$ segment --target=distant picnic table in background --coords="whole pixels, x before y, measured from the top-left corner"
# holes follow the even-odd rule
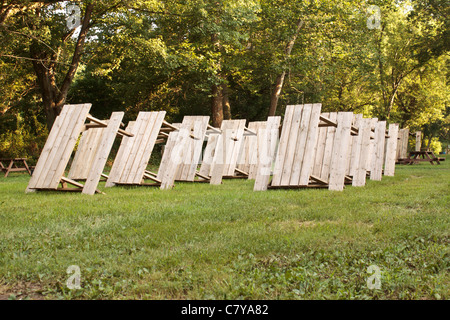
[[[427,151],[421,150],[423,151],[411,151],[406,159],[402,159],[398,161],[402,164],[413,164],[421,162],[430,162],[433,166],[435,161],[437,165],[439,165],[441,161],[445,161],[445,158],[439,158],[431,151]]]
[[[31,170],[27,163],[27,158],[0,158],[0,167],[1,171],[5,173],[4,178],[8,177],[9,173],[14,172],[26,172],[30,175],[32,174]]]

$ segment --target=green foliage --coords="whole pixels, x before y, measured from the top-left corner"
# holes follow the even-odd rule
[[[47,138],[48,132],[45,125],[40,124],[35,118],[35,123],[37,130],[31,133],[29,127],[25,125],[24,121],[19,116],[15,128],[11,130],[7,130],[0,134],[0,158],[27,158],[30,160],[29,165],[34,164],[38,158]]]

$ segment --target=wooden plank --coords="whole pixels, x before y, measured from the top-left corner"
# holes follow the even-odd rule
[[[100,143],[95,153],[94,159],[92,163],[92,166],[83,189],[83,194],[93,195],[96,191],[103,171],[115,139],[118,133],[124,114],[124,112],[113,112],[110,121],[108,121],[108,127],[102,130],[101,139],[98,139]]]
[[[151,112],[145,128],[143,136],[137,153],[133,162],[133,167],[127,180],[130,183],[135,184],[139,184],[142,182],[144,175],[146,169],[156,140],[161,126],[157,124],[158,112]],[[162,119],[161,122],[162,125]]]
[[[367,168],[370,146],[371,127],[372,121],[371,119],[363,119],[359,127],[359,131],[360,139],[358,139],[359,149],[359,160],[354,171],[352,185],[355,187],[360,187],[365,186],[366,182],[367,173],[368,169]]]
[[[296,106],[286,106],[286,111],[285,116],[283,121],[283,125],[278,149],[275,164],[274,172],[272,181],[271,186],[280,186],[283,172],[283,167],[285,160],[288,146],[290,131],[291,133],[291,126]]]
[[[186,152],[184,147],[186,144],[186,140],[192,136],[190,130],[186,130],[183,126],[176,135],[177,140],[176,140],[174,149],[172,150],[171,155],[167,169],[162,176],[160,189],[164,190],[171,189],[174,184],[176,174],[180,167],[180,165],[183,159],[183,153]],[[175,134],[175,132],[172,133]]]
[[[50,154],[51,164],[47,172],[44,180],[41,186],[43,188],[52,189],[56,190],[66,167],[82,128],[91,105],[71,105],[72,113],[69,109],[68,119],[64,126],[66,129],[56,144],[57,147],[53,150],[51,156]]]
[[[294,153],[293,162],[291,168],[289,180],[288,184],[292,186],[298,185],[299,180],[302,167],[303,157],[305,153],[306,143],[310,122],[311,121],[312,105],[305,105],[302,112],[298,130],[297,134],[297,138],[294,147]],[[283,184],[283,178],[282,180],[282,186]],[[291,134],[293,133],[291,130]]]
[[[312,174],[314,163],[315,152],[315,148],[317,141],[319,129],[319,121],[322,105],[320,104],[314,104],[312,107],[312,111],[308,130],[307,134],[307,138],[302,163],[300,175],[297,185],[307,185]]]
[[[389,138],[387,142],[386,155],[385,160],[385,164],[384,175],[389,176],[394,176],[395,174],[395,168],[397,149],[399,129],[399,124],[390,124],[389,127]]]
[[[354,126],[359,129],[358,130],[358,135],[356,136],[352,136],[351,139],[351,154],[349,164],[349,168],[347,173],[348,175],[353,177],[358,166],[361,153],[361,145],[362,136],[360,128],[361,128],[363,120],[363,116],[362,114],[358,114],[354,116]]]
[[[183,148],[182,159],[181,157],[179,167],[175,176],[175,180],[187,180],[187,177],[190,170],[190,165],[192,161],[193,153],[195,148],[193,143],[196,141],[203,141],[204,136],[200,137],[199,135],[198,140],[191,137],[188,139],[181,140],[181,142],[186,144],[181,148]],[[194,130],[195,117],[189,116],[185,116],[183,120],[180,128],[186,130],[191,134]],[[191,135],[196,136],[195,133]]]
[[[129,155],[129,151],[132,146],[132,140],[135,135],[133,137],[123,136],[121,144],[117,153],[107,180],[105,187],[112,187],[115,183],[120,181],[121,174],[126,163]],[[126,129],[128,132],[135,133],[134,129],[135,121],[130,121]]]
[[[54,175],[63,155],[64,151],[70,136],[72,132],[79,115],[81,112],[81,108],[76,108],[72,105],[68,105],[64,107],[68,109],[66,116],[62,125],[62,129],[58,136],[55,140],[51,151],[47,160],[47,166],[43,171],[40,178],[38,183],[37,188],[53,189],[57,189],[61,176],[63,176],[63,173],[59,174],[58,180],[55,185],[51,183]]]
[[[225,150],[225,158],[226,160],[224,168],[224,175],[228,176],[232,176],[235,174],[235,170],[237,163],[238,158],[240,149],[244,139],[244,135],[246,120],[227,120],[231,122],[231,132],[229,132],[230,138],[226,140],[229,142],[225,145],[229,148]]]
[[[211,170],[210,177],[211,175],[210,184],[214,185],[218,185],[222,183],[222,179],[224,171],[225,164],[224,157],[225,157],[224,152],[226,141],[224,140],[230,139],[227,134],[226,130],[222,130],[222,134],[217,136],[217,142],[215,148],[214,155],[211,166]]]
[[[209,177],[211,176],[211,172],[213,160],[217,143],[219,139],[220,134],[209,134],[207,142],[206,147],[203,154],[203,157],[199,173],[203,176]]]
[[[142,117],[139,119],[142,121],[136,120],[141,123],[136,125],[140,127],[135,138],[133,141],[133,146],[131,149],[129,157],[123,175],[122,173],[121,181],[128,184],[133,184],[135,175],[137,171],[140,159],[137,158],[141,155],[145,146],[144,142],[148,136],[148,131],[151,130],[153,123],[155,114],[151,112],[142,112]]]
[[[272,165],[275,160],[277,143],[279,134],[279,128],[281,121],[281,117],[269,117],[267,121],[265,130],[260,130],[257,137],[258,141],[258,166],[255,180],[254,191],[263,191],[267,190],[269,183],[271,172]]]
[[[416,142],[415,151],[419,152],[421,151],[422,139],[422,135],[421,131],[417,131],[415,135],[416,135]]]
[[[319,177],[321,176],[321,171],[323,163],[324,156],[326,143],[326,139],[328,130],[328,126],[326,127],[320,127],[319,125],[319,133],[316,144],[315,150],[315,154],[313,171],[312,175]],[[322,113],[321,117],[323,116],[327,118],[329,118],[329,113]]]
[[[374,147],[375,155],[374,159],[375,159],[371,172],[370,176],[371,180],[380,181],[382,180],[382,173],[384,161],[385,139],[386,125],[386,121],[378,121],[375,131],[375,138]]]
[[[168,170],[172,155],[172,152],[176,145],[177,140],[179,131],[174,131],[169,134],[169,137],[165,146],[164,154],[163,154],[158,171],[157,179],[162,180],[164,175],[166,175],[166,171]]]
[[[368,161],[367,168],[368,173],[372,172],[374,170],[376,158],[375,148],[376,148],[375,144],[376,138],[375,134],[373,134],[370,141],[368,153],[369,153],[367,160]],[[378,118],[373,118],[372,117],[371,122],[372,131],[375,131],[378,122]]]
[[[301,126],[302,117],[303,113],[309,114],[311,111],[311,105],[306,105],[302,106],[296,106],[292,120],[289,136],[289,140],[287,146],[283,167],[281,181],[281,186],[289,186],[290,184],[291,175],[293,174],[293,167],[297,146],[297,142]],[[305,119],[307,118],[305,115]]]
[[[194,123],[194,136],[201,138],[197,140],[190,140],[193,145],[193,149],[191,161],[184,181],[194,181],[195,179],[197,168],[201,157],[204,139],[210,117],[208,116],[202,116],[200,117],[196,117]]]
[[[203,143],[205,137],[208,124],[209,120],[209,116],[186,116],[183,121],[182,128],[184,128],[190,132],[193,132],[193,136],[197,137],[199,139],[194,139],[190,136],[188,140],[185,140],[186,144],[186,149],[183,156],[183,160],[181,164],[177,174],[174,180],[181,181],[188,181],[193,182],[195,179],[197,167],[199,163],[202,151]]]
[[[263,132],[267,130],[267,121],[265,122],[253,122],[249,124],[249,128],[258,134],[255,136],[251,136],[247,137],[249,145],[246,158],[248,159],[248,179],[252,180],[256,179],[258,169],[262,160],[263,153],[259,150],[264,147],[258,143],[258,135],[263,134]],[[269,148],[269,144],[270,142],[266,140],[266,150],[270,149]],[[266,156],[273,157],[273,156],[268,155],[266,151]]]
[[[59,116],[56,118],[43,149],[37,163],[33,173],[26,190],[27,193],[32,192],[37,187],[42,174],[47,171],[48,162],[50,154],[54,146],[56,140],[62,130],[66,130],[63,127],[64,122],[70,108],[65,106],[62,110]]]
[[[329,184],[329,190],[338,191],[342,191],[344,188],[346,172],[347,157],[349,156],[348,150],[350,145],[351,127],[352,127],[353,113],[349,112],[340,112],[337,116],[337,121],[338,125],[336,129],[334,142],[333,147],[333,151],[331,159],[330,175]]]
[[[337,128],[333,127],[328,127],[327,130],[325,145],[324,153],[320,175],[318,177],[325,181],[329,181],[331,168],[331,164],[334,144],[336,131]],[[329,116],[332,121],[337,121],[337,118],[338,114],[336,113],[330,113]]]
[[[148,126],[147,131],[148,138],[144,142],[144,146],[142,155],[139,160],[139,153],[138,155],[138,159],[136,172],[134,177],[131,181],[135,184],[139,184],[143,180],[145,171],[157,140],[156,140],[159,132],[163,123],[166,113],[164,110],[159,112],[151,112],[156,115],[156,119],[152,122],[153,118],[150,120],[152,123]],[[151,130],[149,129],[151,124]]]

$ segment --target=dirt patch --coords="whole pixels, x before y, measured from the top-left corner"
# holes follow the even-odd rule
[[[0,283],[0,300],[7,300],[11,298],[17,300],[45,300],[45,296],[42,293],[44,290],[40,284],[23,282],[19,282],[21,283],[16,283],[12,285]]]

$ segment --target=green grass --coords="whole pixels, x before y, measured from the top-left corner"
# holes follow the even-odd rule
[[[3,298],[64,299],[449,299],[450,164],[448,160],[440,166],[425,164],[397,167],[396,177],[384,177],[382,182],[369,181],[365,188],[348,187],[340,193],[323,190],[276,190],[254,193],[252,181],[227,180],[220,186],[180,183],[171,191],[148,188],[100,188],[108,194],[94,196],[43,192],[32,194],[23,193],[30,177],[18,174],[6,179],[0,177],[0,294]],[[77,264],[81,269],[81,290],[67,290],[67,267]],[[368,268],[376,264],[382,271],[381,290],[367,289]]]

